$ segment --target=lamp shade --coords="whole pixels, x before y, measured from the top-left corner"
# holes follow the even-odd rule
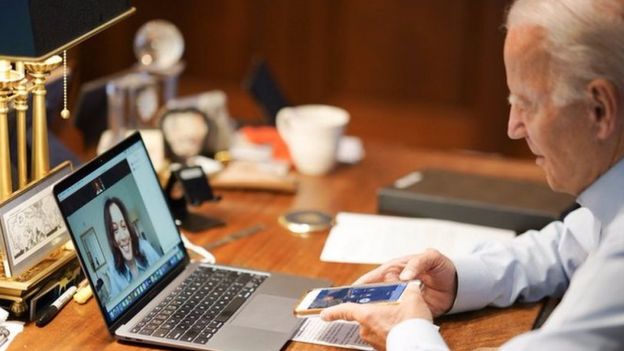
[[[134,12],[129,0],[0,0],[0,33],[0,59],[17,60],[28,60],[39,61],[70,47],[97,33],[124,18]]]

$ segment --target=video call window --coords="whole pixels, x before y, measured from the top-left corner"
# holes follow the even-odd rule
[[[140,193],[137,182],[127,160],[123,160],[76,193],[83,196],[84,204],[69,217],[73,229],[82,233],[79,242],[87,256],[87,266],[91,277],[95,284],[102,302],[111,306],[115,305],[131,290],[158,267],[157,263],[163,255],[164,251],[143,201],[138,201],[137,197]],[[89,225],[84,219],[89,219]]]

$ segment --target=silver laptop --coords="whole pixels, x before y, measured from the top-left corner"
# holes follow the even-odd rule
[[[122,340],[189,349],[226,350],[278,350],[285,344],[299,324],[299,320],[293,316],[292,309],[298,297],[311,288],[328,285],[326,281],[209,264],[191,263],[189,259],[140,135],[136,133],[105,153],[101,155],[54,186],[54,194],[74,244],[83,269],[89,281],[110,333]]]

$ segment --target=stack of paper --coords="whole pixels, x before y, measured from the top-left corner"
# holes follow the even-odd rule
[[[451,257],[468,254],[478,245],[484,241],[511,240],[515,235],[514,231],[435,219],[410,218],[350,213],[339,213],[336,217],[336,224],[331,231],[324,247],[321,257],[321,261],[373,264],[379,264],[394,258],[418,253],[428,248],[434,248]]]

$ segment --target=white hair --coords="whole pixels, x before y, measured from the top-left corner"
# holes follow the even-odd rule
[[[587,97],[586,86],[592,79],[605,78],[614,83],[620,93],[624,92],[624,30],[624,0],[516,0],[509,9],[506,26],[508,30],[521,26],[536,26],[544,28],[546,32],[545,48],[554,60],[550,74],[554,84],[553,99],[556,104],[563,105],[572,101]]]

